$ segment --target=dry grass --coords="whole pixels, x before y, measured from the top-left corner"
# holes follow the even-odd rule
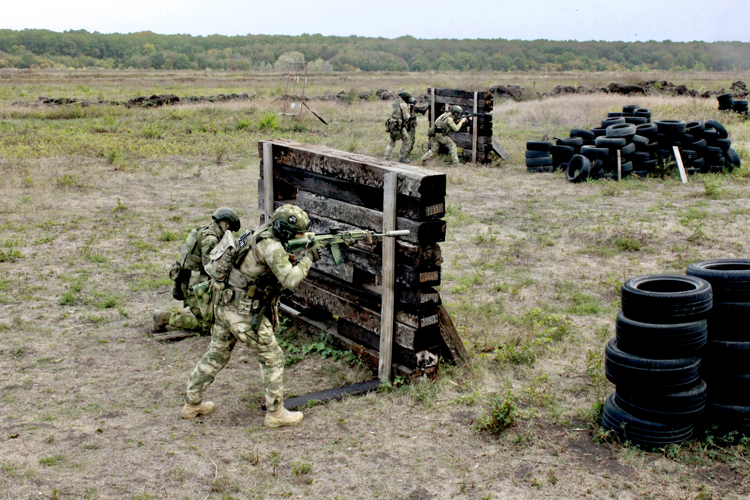
[[[594,419],[598,401],[613,388],[602,381],[603,345],[612,336],[620,283],[629,277],[645,273],[682,272],[692,260],[747,255],[750,204],[748,167],[710,189],[699,177],[682,186],[676,179],[566,184],[560,174],[529,176],[521,164],[525,140],[598,122],[607,112],[630,102],[653,108],[655,117],[690,119],[717,115],[710,102],[663,98],[575,97],[495,106],[495,122],[516,161],[454,170],[438,158],[428,166],[447,173],[449,211],[442,295],[475,361],[467,369],[445,367],[437,383],[401,388],[309,409],[300,428],[269,432],[262,427],[257,363],[240,346],[209,392],[218,412],[193,422],[177,417],[187,376],[208,345],[207,337],[162,345],[146,336],[152,308],[175,306],[164,274],[186,232],[223,204],[239,209],[245,227],[257,221],[257,139],[283,137],[380,156],[387,140],[381,124],[390,103],[310,103],[331,125],[326,127],[307,115],[301,128],[285,120],[277,130],[258,131],[258,117],[281,106],[270,97],[279,81],[249,75],[264,96],[251,103],[185,106],[155,110],[126,110],[59,121],[0,104],[0,252],[9,257],[0,262],[0,315],[1,425],[0,496],[11,498],[312,498],[316,499],[517,498],[745,498],[749,493],[746,443],[725,447],[697,441],[649,454],[608,440],[601,435]],[[369,377],[360,367],[311,355],[286,370],[287,391],[299,394]],[[492,403],[509,391],[519,410],[515,425],[496,438],[474,431],[476,424]],[[408,81],[425,86],[425,75],[351,75],[329,77],[320,88],[396,88]],[[164,74],[123,74],[119,91],[117,75],[102,75],[101,92],[128,94],[133,88],[163,89],[170,81]],[[501,75],[436,75],[434,82],[468,88]],[[722,117],[747,165],[748,124]],[[244,83],[213,75],[179,85],[236,89]],[[12,85],[46,89],[48,75],[14,75]],[[286,331],[282,338],[298,345],[312,340]],[[146,137],[143,128],[153,126],[168,136]],[[96,92],[98,80],[87,72],[86,81]],[[248,128],[235,128],[241,117],[251,120]],[[417,148],[424,148],[424,119]]]

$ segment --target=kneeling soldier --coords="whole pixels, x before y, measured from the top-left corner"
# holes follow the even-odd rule
[[[299,236],[307,230],[310,220],[305,212],[293,205],[283,205],[274,212],[269,223],[253,231],[247,231],[235,242],[221,242],[212,255],[212,264],[207,269],[213,280],[214,321],[211,343],[208,350],[190,375],[181,416],[188,419],[211,413],[215,404],[203,400],[204,394],[218,373],[229,362],[231,351],[239,339],[259,358],[267,411],[264,423],[266,427],[298,425],[303,419],[303,413],[287,411],[283,405],[283,372],[285,361],[284,354],[278,344],[274,332],[278,327],[278,306],[282,288],[294,288],[305,278],[317,254],[311,251],[301,259],[292,262],[284,247],[284,242]]]

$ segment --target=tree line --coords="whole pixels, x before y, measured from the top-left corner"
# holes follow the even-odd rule
[[[409,36],[392,39],[351,36],[345,37],[315,35],[285,36],[281,35],[213,36],[165,35],[148,32],[124,34],[105,34],[83,30],[59,32],[45,30],[28,29],[24,30],[0,30],[0,68],[8,67],[25,69],[102,67],[100,68],[255,70],[265,71],[286,70],[289,61],[308,61],[313,71],[447,71],[455,70],[537,71],[609,71],[616,70],[729,71],[750,70],[750,44],[738,42],[627,42],[476,39],[419,39]]]

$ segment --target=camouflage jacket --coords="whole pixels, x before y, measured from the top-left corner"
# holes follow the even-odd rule
[[[406,124],[406,129],[415,129],[417,126],[417,113],[424,115],[427,112],[428,108],[427,106],[418,106],[415,104],[409,104],[409,109],[410,117]]]
[[[409,106],[400,96],[397,99],[393,101],[390,119],[393,121],[398,121],[400,126],[405,126],[407,121],[409,121],[411,117],[409,110]]]
[[[182,247],[178,261],[182,268],[197,272],[201,275],[206,275],[205,266],[209,261],[209,255],[212,249],[216,246],[223,236],[224,232],[216,222],[213,221],[208,224],[195,229],[189,235]]]
[[[456,124],[451,113],[449,112],[445,112],[437,118],[434,125],[437,133],[446,134],[450,134],[450,132],[458,132],[462,126]]]

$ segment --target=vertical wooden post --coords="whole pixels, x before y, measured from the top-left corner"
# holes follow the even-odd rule
[[[379,356],[379,380],[384,381],[390,381],[392,369],[392,348],[394,328],[395,304],[395,253],[396,245],[395,238],[385,237],[382,242],[383,253],[382,258],[382,291],[381,324]],[[396,222],[397,172],[387,172],[384,177],[383,200],[383,232],[396,230]]]
[[[264,206],[265,214],[264,223],[268,223],[274,210],[274,199],[273,180],[274,176],[273,171],[273,144],[269,142],[263,142],[263,163],[264,185]]]
[[[434,124],[436,119],[435,112],[435,88],[430,88],[430,112],[431,110],[430,119],[430,126],[431,128]]]
[[[673,146],[673,150],[675,159],[677,164],[679,173],[682,183],[688,183],[687,176],[678,146]]]
[[[477,151],[478,129],[478,116],[474,116],[472,119],[473,128],[472,147],[472,161],[476,166],[477,160]],[[478,93],[476,90],[474,93],[474,99],[473,112],[476,113],[478,112]]]
[[[617,151],[617,167],[618,181],[621,181],[622,177],[622,166],[621,155],[621,151],[619,148]]]

